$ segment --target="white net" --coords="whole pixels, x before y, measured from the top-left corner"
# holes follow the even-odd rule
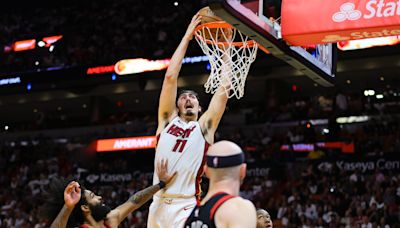
[[[228,98],[235,97],[239,100],[244,94],[245,83],[251,64],[256,58],[258,46],[253,40],[228,24],[224,22],[213,22],[200,25],[195,32],[195,37],[203,52],[208,56],[211,68],[211,73],[205,85],[206,92],[214,94],[221,85],[224,89],[224,91]]]

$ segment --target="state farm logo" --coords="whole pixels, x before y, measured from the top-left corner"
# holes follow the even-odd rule
[[[91,174],[87,176],[86,179],[88,182],[93,184],[95,182],[100,178],[100,176],[95,174]]]
[[[324,39],[322,41],[327,43],[331,43],[335,42],[348,40],[352,38],[351,37],[336,35],[326,35]]]
[[[338,22],[342,22],[346,20],[358,20],[362,15],[361,11],[357,10],[355,10],[355,5],[352,3],[343,3],[340,8],[340,12],[336,12],[332,17],[333,21]]]
[[[345,3],[340,6],[340,11],[333,14],[332,16],[332,20],[338,23],[346,21],[346,20],[353,21],[359,20],[361,18],[367,19],[387,17],[400,16],[400,1],[388,0],[370,0],[365,3],[365,10],[360,8],[356,9],[355,4],[350,2]],[[358,10],[359,9],[363,11]],[[364,16],[363,14],[364,11]]]

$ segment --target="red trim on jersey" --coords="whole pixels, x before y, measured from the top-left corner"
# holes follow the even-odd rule
[[[160,133],[156,135],[156,148],[158,145],[158,143],[160,139],[161,133]]]
[[[220,194],[226,194],[230,195],[227,193],[222,191],[218,191],[220,192],[217,192],[210,197],[210,199]]]
[[[230,199],[236,197],[232,195],[227,195],[223,197],[216,202],[212,208],[210,212],[210,221],[212,221],[214,217],[214,215],[217,209],[226,201]]]
[[[204,172],[204,167],[206,160],[206,155],[210,144],[205,140],[205,142],[203,156],[200,168],[199,169],[196,176],[196,186],[195,194],[197,202],[198,206],[199,205],[201,201],[200,196],[201,198],[201,184],[200,186],[201,181],[201,177]]]

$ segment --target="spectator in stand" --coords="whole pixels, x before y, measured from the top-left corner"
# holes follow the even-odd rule
[[[257,228],[273,228],[273,223],[271,219],[270,215],[266,210],[262,209],[257,209]]]
[[[335,100],[335,111],[337,116],[344,116],[348,114],[348,102],[347,98],[343,92],[341,91],[343,90],[338,89],[336,93]]]

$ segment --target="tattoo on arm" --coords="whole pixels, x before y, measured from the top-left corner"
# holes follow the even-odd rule
[[[156,192],[160,190],[160,186],[158,185],[154,185],[140,191],[136,193],[132,196],[130,197],[129,201],[139,207],[141,206],[149,200]]]
[[[65,206],[64,206],[59,213],[56,218],[52,223],[50,227],[51,228],[65,228],[67,225],[68,220],[70,215],[72,211],[73,210],[69,209]]]

